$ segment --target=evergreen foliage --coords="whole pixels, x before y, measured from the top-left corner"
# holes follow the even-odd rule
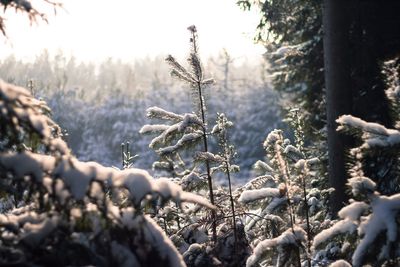
[[[52,117],[66,132],[64,137],[79,160],[93,160],[107,166],[120,166],[120,142],[129,141],[133,153],[139,156],[135,161],[135,166],[149,170],[156,159],[156,155],[146,147],[150,140],[148,136],[141,136],[138,132],[146,122],[145,109],[151,106],[156,106],[182,114],[193,108],[190,91],[184,84],[168,76],[168,66],[161,57],[139,60],[129,63],[110,59],[100,63],[98,67],[90,63],[79,62],[73,57],[68,57],[59,52],[53,56],[45,51],[31,63],[23,62],[11,56],[1,61],[0,68],[0,75],[10,82],[27,88],[29,80],[33,82],[33,93],[36,97],[45,99],[52,111]],[[240,178],[244,180],[250,172],[252,164],[264,155],[260,145],[266,133],[281,124],[277,96],[268,85],[261,80],[261,68],[253,63],[231,64],[229,68],[228,85],[230,90],[226,91],[222,87],[225,79],[222,70],[218,67],[222,59],[216,58],[207,62],[206,66],[215,79],[215,85],[210,89],[205,89],[205,95],[208,105],[208,121],[212,122],[217,119],[216,114],[222,110],[235,123],[230,132],[230,139],[238,151],[238,163],[241,169]],[[262,101],[268,105],[260,108],[257,101]],[[217,144],[213,140],[210,145],[214,150]],[[228,107],[225,103],[231,103]]]
[[[48,109],[44,102],[36,100],[26,89],[0,81],[1,125],[0,173],[2,184],[2,200],[12,198],[15,204],[2,211],[0,218],[2,265],[45,266],[55,265],[60,266],[85,265],[108,266],[112,265],[125,266],[150,266],[156,264],[164,266],[184,266],[183,259],[171,242],[149,216],[143,213],[143,208],[149,203],[164,205],[171,199],[179,206],[185,201],[199,204],[214,208],[209,202],[194,194],[185,192],[176,184],[166,179],[155,180],[144,170],[128,168],[122,171],[106,167],[94,162],[81,162],[71,155],[69,148],[61,138],[59,128],[43,111]],[[30,146],[35,139],[35,146]]]
[[[268,162],[259,161],[255,165],[261,175],[252,180],[241,189],[242,192],[238,200],[244,204],[248,204],[250,209],[245,229],[247,235],[255,246],[252,256],[247,261],[247,266],[254,266],[258,263],[280,266],[292,265],[299,266],[304,262],[311,266],[310,251],[312,237],[320,226],[322,220],[326,217],[326,213],[323,209],[329,190],[323,190],[314,186],[319,183],[314,180],[318,177],[316,172],[312,170],[319,161],[315,158],[307,158],[304,153],[303,140],[297,139],[295,145],[291,145],[289,139],[284,139],[282,130],[275,130],[269,134],[264,143],[264,147],[267,153]],[[297,137],[301,137],[302,133],[298,132]],[[274,249],[278,249],[276,255]]]
[[[241,138],[241,134],[232,134],[235,126],[227,117],[239,118],[240,108],[235,108],[230,114],[215,112],[220,106],[209,88],[216,81],[205,78],[207,74],[199,58],[197,29],[190,25],[190,50],[187,68],[170,55],[166,58],[172,76],[184,82],[191,90],[193,113],[189,109],[188,97],[177,97],[182,90],[171,94],[162,91],[175,87],[155,73],[148,93],[142,89],[130,66],[110,61],[99,68],[100,75],[96,77],[91,66],[79,66],[92,76],[85,82],[85,86],[102,85],[97,93],[67,89],[73,79],[70,75],[76,66],[73,57],[68,61],[59,54],[51,64],[46,54],[33,64],[44,64],[53,75],[49,84],[60,89],[56,92],[33,80],[15,77],[28,84],[29,90],[0,81],[0,265],[5,266],[226,266],[365,266],[399,266],[398,212],[400,207],[398,153],[400,141],[399,101],[400,91],[400,62],[398,58],[384,62],[382,73],[395,127],[390,127],[349,115],[337,117],[338,130],[354,135],[356,141],[348,156],[349,188],[354,198],[339,211],[337,220],[327,209],[333,189],[327,187],[324,168],[326,149],[310,141],[320,134],[324,121],[321,71],[321,2],[288,0],[284,1],[257,1],[265,15],[259,26],[274,36],[259,36],[270,42],[267,46],[275,51],[268,55],[272,66],[274,83],[278,90],[301,95],[291,100],[301,107],[288,109],[286,121],[294,134],[278,129],[269,132],[263,144],[265,160],[249,149],[239,149],[239,155],[232,143]],[[137,148],[149,141],[138,134],[152,134],[149,146],[157,155],[152,166],[155,178],[145,170],[136,168],[142,158],[152,158]],[[253,114],[238,122],[239,128],[251,138],[260,135],[260,114]],[[256,162],[252,173],[255,177],[243,185],[234,185],[234,174],[240,171],[239,160]],[[227,90],[235,87],[229,78],[232,60],[225,50],[221,89],[214,92],[228,98]],[[248,96],[251,103],[258,103],[262,97],[274,102],[276,96],[269,92],[262,94],[259,90],[230,98]],[[52,120],[50,106],[54,106],[56,118],[79,123],[68,125],[70,137]],[[29,1],[0,1],[0,5],[22,8],[31,15],[37,14],[26,6]],[[17,63],[11,57],[4,62],[2,71],[9,74]],[[80,144],[76,158],[65,139]],[[144,117],[139,114],[147,105],[147,116],[156,123],[145,125]],[[35,98],[34,94],[49,93],[50,104]],[[187,112],[169,112],[173,104],[180,104]],[[91,159],[99,159],[122,168],[104,166]],[[257,2],[239,1],[242,6],[249,8]],[[114,98],[99,97],[108,90]],[[122,75],[126,83],[122,86],[117,75]],[[264,82],[254,87],[260,90],[266,86]],[[272,107],[273,119],[279,113]],[[136,89],[128,93],[119,88]],[[138,133],[136,125],[144,125]],[[98,106],[88,107],[88,101]],[[159,104],[169,104],[166,110]],[[208,123],[215,119],[215,126]],[[153,102],[146,100],[150,95]]]

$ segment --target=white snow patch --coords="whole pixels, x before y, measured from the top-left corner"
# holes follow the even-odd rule
[[[247,190],[243,192],[238,200],[239,202],[246,203],[261,199],[264,199],[268,197],[279,197],[280,195],[280,190],[277,188],[263,188],[261,189]]]
[[[322,231],[315,236],[313,240],[313,245],[314,249],[320,245],[321,244],[325,242],[329,239],[339,234],[344,233],[352,233],[356,231],[357,227],[357,225],[353,222],[350,220],[346,219],[337,222],[331,227]]]
[[[295,226],[293,231],[291,228],[287,230],[277,237],[272,239],[267,239],[262,241],[254,248],[253,253],[246,261],[246,266],[248,267],[253,266],[261,260],[263,255],[265,251],[273,248],[277,248],[280,246],[291,244],[298,246],[302,242],[306,242],[306,232],[302,228]]]
[[[342,260],[338,260],[329,265],[329,267],[351,267],[351,263],[350,265],[347,261],[340,259]]]
[[[369,207],[369,205],[364,202],[358,202],[356,201],[344,207],[340,210],[338,214],[340,218],[345,219],[347,219],[353,221],[357,221],[363,213],[367,211]]]

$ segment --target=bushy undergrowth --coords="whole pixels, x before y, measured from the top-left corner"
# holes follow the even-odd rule
[[[254,176],[246,184],[233,186],[231,174],[239,172],[237,152],[232,144],[231,131],[233,124],[229,119],[229,114],[219,113],[212,116],[207,108],[210,103],[203,93],[213,85],[213,80],[205,78],[205,71],[199,59],[196,27],[190,26],[191,51],[188,57],[189,68],[182,65],[172,56],[166,57],[173,76],[179,78],[192,92],[194,107],[180,114],[157,107],[147,108],[147,115],[155,124],[145,124],[139,133],[154,135],[148,146],[155,151],[158,158],[153,164],[154,178],[147,171],[136,168],[134,158],[126,144],[122,149],[122,169],[105,167],[97,163],[78,160],[63,139],[63,131],[50,117],[50,110],[45,102],[34,98],[28,90],[0,81],[0,176],[1,180],[0,249],[0,266],[268,266],[361,266],[368,264],[375,266],[397,266],[399,262],[398,212],[400,204],[397,181],[365,177],[365,170],[375,166],[378,172],[398,173],[398,149],[400,138],[398,127],[391,129],[347,115],[338,118],[339,129],[357,135],[360,144],[349,152],[349,190],[354,197],[338,214],[338,219],[328,212],[330,190],[321,174],[322,164],[317,155],[320,153],[307,144],[304,129],[305,122],[300,110],[292,108],[286,120],[294,133],[289,133],[276,129],[268,134],[263,144],[265,157],[254,163]],[[388,86],[387,95],[393,106],[394,114],[398,116],[399,90],[399,59],[385,63],[384,72]],[[379,165],[379,152],[394,154],[392,163]],[[100,141],[94,130],[87,135],[94,138],[84,149],[93,150]],[[216,178],[226,181],[226,187],[215,183]],[[116,126],[114,130],[122,136],[121,130]],[[215,118],[215,122],[210,122],[209,117]]]

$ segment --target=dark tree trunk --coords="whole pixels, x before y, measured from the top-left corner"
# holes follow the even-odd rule
[[[337,211],[340,210],[346,200],[345,187],[347,176],[345,165],[345,149],[347,141],[345,137],[336,131],[337,125],[335,120],[341,115],[351,113],[351,101],[352,101],[350,73],[349,32],[349,5],[351,1],[345,0],[324,0],[323,19],[323,23],[324,35],[323,39],[324,47],[324,62],[327,109],[328,150],[329,176],[330,185],[335,189],[330,202],[332,215],[336,215]]]

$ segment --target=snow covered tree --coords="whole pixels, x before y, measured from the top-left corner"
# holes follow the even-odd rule
[[[264,143],[264,147],[267,152],[268,162],[258,161],[256,167],[261,175],[248,182],[244,187],[237,189],[242,192],[238,201],[248,205],[248,219],[245,226],[246,234],[250,239],[255,247],[251,256],[247,261],[247,266],[259,266],[256,264],[276,264],[276,266],[301,266],[303,261],[311,266],[310,252],[311,245],[309,241],[318,229],[321,221],[325,218],[326,213],[323,209],[329,190],[322,190],[314,186],[316,174],[313,170],[318,160],[305,154],[304,143],[301,132],[296,131],[296,145],[291,145],[289,139],[284,139],[282,130],[274,130],[268,136]],[[273,249],[277,249],[277,255]]]
[[[397,110],[399,105],[400,66],[398,58],[384,62],[383,69],[387,86],[386,94],[391,104],[396,124],[395,129],[389,129],[378,123],[367,122],[359,118],[349,115],[343,115],[336,120],[339,125],[338,130],[353,134],[358,138],[360,145],[350,150],[350,163],[348,184],[354,197],[347,206],[339,211],[340,220],[333,222],[330,228],[321,232],[314,238],[313,245],[316,249],[324,244],[337,251],[336,255],[329,257],[323,252],[318,252],[317,256],[326,260],[332,260],[336,258],[343,258],[351,262],[353,266],[362,266],[366,264],[381,266],[395,266],[399,265],[398,242],[398,231],[399,193],[398,169],[400,133],[398,126],[399,119]],[[383,160],[388,158],[387,153],[391,156],[392,160],[388,162]],[[366,171],[373,174],[373,180],[368,177]]]
[[[229,130],[230,142],[235,145],[237,152],[236,162],[240,167],[241,173],[235,177],[247,177],[251,171],[253,163],[264,156],[264,151],[260,145],[263,141],[266,134],[276,128],[280,128],[282,124],[278,95],[269,85],[268,81],[263,76],[265,69],[265,63],[263,60],[257,61],[244,58],[233,58],[226,50],[222,50],[219,56],[210,58],[206,63],[208,72],[212,73],[215,81],[211,90],[205,90],[205,97],[207,101],[207,117],[209,122],[216,121],[218,113],[223,112],[230,120],[234,122],[233,127]],[[211,147],[213,151],[216,145],[211,138]]]
[[[268,0],[255,1],[249,0],[241,0],[237,3],[245,9],[255,8],[260,11],[260,22],[257,27],[259,34],[258,38],[267,48],[267,56],[271,65],[272,81],[274,88],[285,93],[285,97],[305,110],[309,124],[306,130],[306,137],[314,142],[319,140],[330,144],[330,178],[335,189],[334,198],[338,201],[332,201],[332,211],[336,212],[342,204],[345,179],[345,164],[339,156],[343,153],[342,145],[347,143],[346,138],[335,132],[335,115],[343,114],[347,110],[356,116],[368,121],[376,121],[388,127],[392,127],[384,92],[385,87],[381,80],[380,67],[381,62],[397,55],[400,42],[400,32],[390,30],[400,26],[400,20],[395,10],[400,9],[400,1],[387,1],[383,4],[380,0],[358,1]],[[337,89],[331,87],[336,83],[343,83]],[[329,130],[329,140],[326,140],[326,125]],[[344,90],[340,95],[335,96],[339,89]],[[342,74],[335,77],[329,75]],[[369,105],[372,101],[376,105]],[[321,148],[328,147],[322,144]]]
[[[172,121],[175,124],[169,125],[146,125],[141,129],[141,133],[153,132],[162,132],[159,136],[153,140],[149,146],[152,148],[157,148],[157,146],[164,146],[174,141],[178,137],[178,141],[173,145],[159,148],[157,152],[160,156],[165,157],[176,155],[177,151],[184,149],[202,142],[203,144],[203,152],[208,154],[209,150],[206,116],[206,106],[204,96],[204,88],[214,83],[213,79],[205,79],[202,65],[198,53],[197,28],[193,25],[187,28],[190,32],[190,40],[191,50],[188,59],[190,66],[190,70],[186,69],[171,56],[166,57],[167,62],[171,67],[171,75],[187,83],[193,91],[194,100],[196,113],[188,113],[181,115],[166,111],[156,107],[148,109],[148,117],[153,118]],[[215,204],[210,164],[207,159],[205,162],[209,192],[209,197],[212,204]],[[211,218],[213,241],[216,242],[217,233],[216,226],[216,213],[212,209]]]
[[[144,207],[158,203],[162,206],[171,200],[180,207],[183,202],[190,202],[212,208],[216,208],[200,196],[185,192],[175,183],[166,179],[155,180],[147,171],[131,168],[120,170],[103,166],[95,162],[85,162],[77,160],[71,153],[67,145],[61,138],[59,127],[45,114],[49,110],[45,102],[34,99],[28,90],[0,81],[0,119],[1,123],[0,154],[0,171],[2,198],[11,196],[20,195],[19,199],[5,211],[0,214],[1,264],[7,266],[72,266],[94,265],[99,266],[185,266],[183,259],[172,243],[152,219],[143,213]],[[123,202],[109,197],[123,193]],[[30,146],[32,139],[36,140],[35,147]]]
[[[274,88],[284,94],[286,99],[291,101],[291,105],[298,106],[304,111],[306,119],[309,123],[305,129],[306,134],[310,139],[317,135],[317,131],[324,127],[325,113],[324,98],[323,94],[324,82],[322,73],[323,69],[322,22],[322,5],[320,1],[299,0],[286,0],[282,1],[268,0],[257,1],[249,0],[241,0],[237,2],[239,6],[245,10],[254,9],[259,11],[260,19],[257,28],[257,33],[256,40],[265,45],[267,50],[266,56],[271,66],[267,70],[271,75],[271,81]]]
[[[387,61],[383,65],[382,73],[387,87],[385,92],[390,104],[391,113],[395,124],[394,129],[387,128],[379,123],[373,122],[367,122],[359,118],[349,115],[345,115],[338,118],[337,122],[339,126],[338,130],[355,136],[358,140],[358,146],[350,150],[350,165],[356,167],[356,169],[361,168],[367,176],[377,183],[377,187],[378,191],[384,194],[391,194],[399,192],[399,173],[398,164],[399,156],[396,137],[399,125],[400,118],[398,114],[400,100],[398,93],[400,81],[399,75],[400,67],[399,58]]]
[[[342,133],[336,131],[336,125],[335,120],[341,115],[350,113],[352,104],[350,70],[350,63],[349,34],[351,15],[347,9],[348,1],[338,1],[324,0],[324,7],[323,17],[324,31],[324,67],[326,95],[327,121],[328,166],[329,170],[329,180],[331,185],[335,190],[332,195],[332,211],[335,215],[343,205],[346,200],[346,196],[344,192],[347,176],[345,166],[345,150],[350,140],[343,137]]]

